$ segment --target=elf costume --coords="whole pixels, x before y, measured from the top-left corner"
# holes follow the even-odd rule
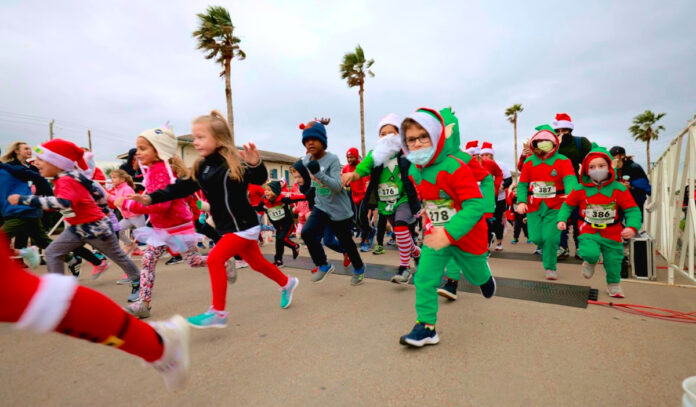
[[[392,277],[391,281],[397,283],[408,283],[412,275],[409,268],[411,258],[418,259],[420,255],[420,248],[414,244],[410,228],[417,222],[415,216],[420,210],[420,204],[416,190],[408,176],[408,172],[411,164],[404,156],[401,150],[401,143],[399,135],[395,133],[379,138],[375,147],[356,168],[356,172],[361,178],[369,175],[371,180],[366,191],[365,199],[370,202],[376,193],[377,208],[380,215],[388,218],[392,226],[399,251],[400,265],[398,272]],[[401,123],[401,118],[394,114],[390,114],[379,120],[378,133],[385,126],[390,125],[399,130]]]
[[[402,337],[400,343],[414,346],[437,343],[439,339],[434,328],[437,319],[438,303],[437,289],[442,279],[445,267],[453,260],[472,284],[480,286],[485,297],[492,297],[496,288],[487,261],[487,226],[483,214],[485,205],[481,192],[469,167],[455,155],[459,151],[458,137],[453,137],[454,122],[445,126],[445,121],[437,110],[422,108],[407,117],[422,126],[430,136],[435,151],[425,163],[411,165],[409,175],[421,195],[426,213],[426,231],[431,221],[433,227],[443,227],[451,244],[438,251],[424,245],[415,279],[416,293],[416,307],[418,322],[411,333]],[[411,153],[405,140],[405,132],[402,127],[401,136],[404,150],[411,160]],[[421,152],[426,149],[414,151]]]
[[[530,144],[533,154],[526,159],[522,167],[518,189],[518,203],[527,203],[527,215],[528,229],[530,240],[542,248],[542,260],[546,273],[546,279],[556,280],[557,249],[560,242],[560,232],[557,228],[558,211],[563,203],[567,192],[571,191],[577,182],[571,161],[566,157],[558,153],[559,140],[553,129],[548,125],[541,125],[534,130],[538,130],[531,139]],[[546,147],[550,141],[552,147]]]
[[[621,233],[623,229],[622,223],[625,219],[626,228],[632,228],[636,233],[640,228],[642,223],[640,210],[627,187],[615,180],[615,172],[612,166],[612,158],[607,150],[593,143],[590,151],[582,162],[582,170],[579,182],[568,196],[558,215],[558,222],[566,222],[574,209],[579,206],[580,219],[579,224],[579,253],[585,262],[583,266],[585,278],[590,278],[601,253],[606,273],[606,281],[611,291],[612,285],[618,285],[620,281],[621,264],[624,256]],[[610,173],[604,181],[596,182],[588,175],[589,162],[596,158],[606,159]]]

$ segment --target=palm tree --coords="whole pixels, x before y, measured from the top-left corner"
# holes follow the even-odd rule
[[[346,53],[343,57],[343,61],[340,66],[341,78],[347,80],[348,87],[359,87],[360,107],[361,143],[361,153],[364,158],[366,151],[365,145],[364,106],[364,86],[366,75],[375,76],[370,69],[374,63],[374,59],[366,60],[364,54],[362,47],[358,45],[353,52]]]
[[[515,104],[505,110],[505,113],[507,120],[513,124],[514,132],[514,154],[515,154],[513,163],[516,168],[518,158],[517,135],[517,124],[518,114],[522,112],[523,108],[521,104]]]
[[[633,118],[633,125],[629,127],[629,129],[635,141],[641,141],[646,142],[647,164],[648,173],[651,169],[650,150],[650,141],[658,139],[660,131],[666,129],[661,125],[654,127],[659,120],[667,114],[663,113],[656,114],[649,110],[647,110]]]
[[[230,80],[231,66],[231,60],[235,58],[242,60],[246,58],[246,54],[240,47],[241,40],[233,35],[235,28],[231,20],[228,10],[220,6],[209,6],[205,13],[201,13],[197,14],[200,24],[197,30],[193,32],[193,37],[197,39],[198,43],[197,48],[207,52],[206,59],[211,59],[215,58],[215,62],[220,63],[224,69],[219,75],[225,77],[225,92],[226,96],[228,121],[231,129],[232,141],[234,144],[234,121],[233,114],[232,93]]]

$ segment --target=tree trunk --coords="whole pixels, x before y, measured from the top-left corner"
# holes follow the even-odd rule
[[[361,138],[361,154],[363,158],[366,156],[365,137],[364,114],[364,100],[363,96],[364,90],[362,84],[359,91],[360,103],[360,116]]]
[[[227,114],[231,135],[232,140],[232,144],[235,145],[234,134],[234,127],[233,106],[232,101],[231,78],[231,59],[226,59],[224,64],[225,72],[225,89],[227,108]]]
[[[647,158],[647,172],[649,173],[651,169],[650,152],[650,139],[648,139],[647,142],[646,146]]]
[[[515,113],[513,118],[514,138],[514,153],[513,164],[513,168],[517,168],[517,162],[519,158],[518,155],[517,133],[517,113]]]

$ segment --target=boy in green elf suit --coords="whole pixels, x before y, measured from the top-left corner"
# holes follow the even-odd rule
[[[530,240],[542,248],[542,258],[546,279],[551,280],[557,280],[557,251],[560,241],[560,232],[557,228],[558,212],[566,197],[577,183],[574,170],[570,159],[557,152],[559,145],[559,140],[555,132],[548,124],[537,126],[536,131],[529,142],[533,153],[525,161],[522,167],[518,189],[518,201],[517,212],[522,215],[527,214],[527,221]]]
[[[439,338],[435,330],[438,307],[437,289],[443,276],[445,267],[453,261],[470,283],[479,286],[484,297],[489,298],[495,294],[495,282],[487,262],[487,225],[484,215],[484,201],[475,177],[468,165],[456,156],[459,146],[457,138],[452,136],[453,123],[447,126],[437,110],[422,108],[411,114],[401,124],[402,147],[411,165],[409,175],[423,200],[424,210],[424,225],[426,232],[421,258],[415,278],[417,322],[410,333],[400,338],[400,344],[417,347],[439,343]]]

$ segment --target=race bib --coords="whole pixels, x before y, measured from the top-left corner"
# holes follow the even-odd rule
[[[554,198],[556,195],[556,188],[554,182],[547,182],[540,181],[536,182],[533,182],[532,185],[533,196],[537,198]]]
[[[284,218],[285,216],[285,210],[283,205],[279,205],[279,206],[272,207],[267,210],[267,213],[269,217],[272,221],[278,221]]]
[[[434,226],[442,226],[449,222],[453,216],[458,212],[454,207],[452,199],[441,199],[439,200],[428,200],[424,201],[424,206],[427,214]]]
[[[609,224],[614,222],[617,213],[616,208],[616,203],[610,203],[608,204],[588,204],[585,211],[585,221],[592,224],[601,225]]]
[[[385,183],[380,183],[377,190],[380,201],[388,202],[392,202],[398,200],[399,196],[399,189],[397,184],[392,182],[387,182]]]

